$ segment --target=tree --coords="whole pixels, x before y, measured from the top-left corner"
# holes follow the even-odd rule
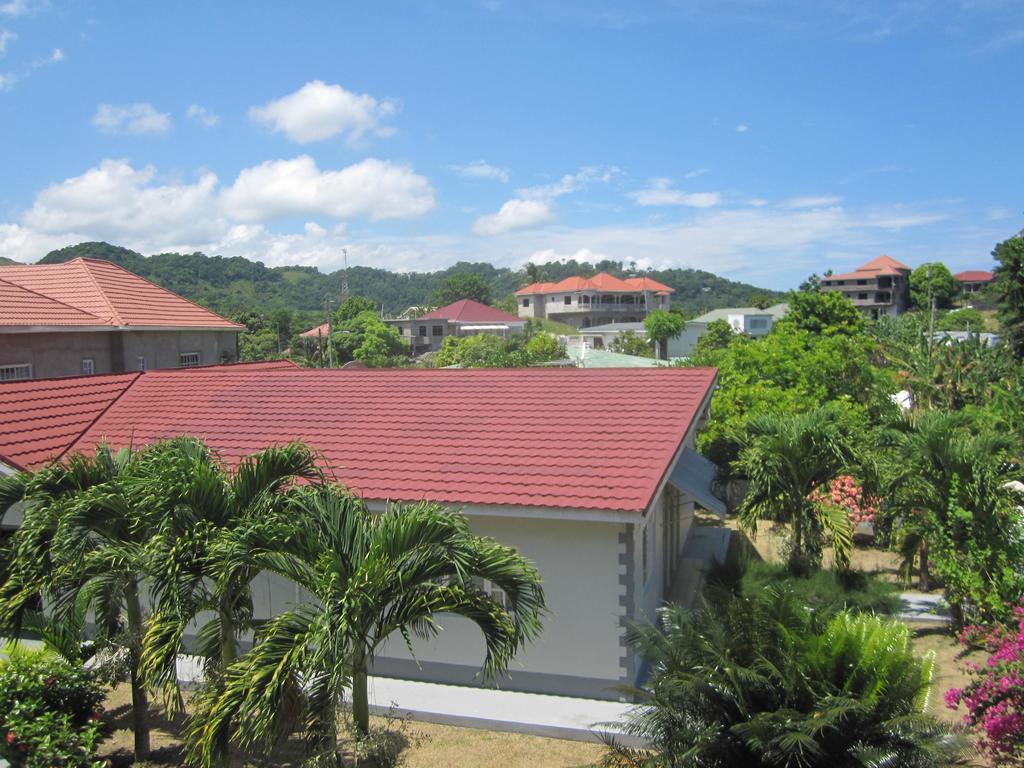
[[[338,306],[333,318],[333,322],[336,327],[341,326],[365,313],[371,313],[376,316],[379,310],[377,304],[372,300],[363,296],[349,296]]]
[[[622,331],[608,345],[609,351],[624,354],[643,357],[654,357],[654,351],[652,343],[643,335],[630,331]]]
[[[775,303],[774,297],[769,294],[763,293],[751,295],[749,300],[750,306],[760,309],[766,309]]]
[[[237,659],[242,635],[259,627],[253,616],[252,583],[260,571],[249,556],[252,551],[272,547],[291,532],[284,508],[298,480],[317,482],[322,480],[314,452],[300,443],[270,448],[243,459],[232,473],[202,442],[189,438],[180,438],[150,447],[141,461],[139,483],[147,505],[155,511],[159,524],[147,548],[152,610],[143,644],[141,671],[149,684],[163,687],[172,702],[177,691],[177,657],[185,651],[183,641],[187,629],[205,616],[211,616],[195,632],[200,641],[193,652],[204,658],[206,679],[216,686],[223,678],[223,670]],[[228,744],[226,737],[218,747],[217,764],[227,766]]]
[[[864,317],[848,298],[839,292],[828,291],[824,292],[792,292],[788,300],[788,309],[785,315],[776,325],[787,326],[825,336],[840,335],[855,335],[863,332],[865,325]]]
[[[773,587],[751,598],[718,591],[696,612],[670,605],[659,610],[659,625],[632,625],[627,631],[627,640],[651,664],[651,676],[637,695],[639,703],[628,713],[624,731],[651,744],[649,749],[634,750],[613,744],[604,764],[618,768],[655,768],[759,766],[763,768],[833,768],[837,766],[899,766],[929,768],[958,764],[971,750],[964,738],[926,712],[935,668],[932,657],[915,658],[909,629],[901,622],[845,611],[830,618],[809,610],[793,594]]]
[[[437,614],[463,615],[479,627],[485,642],[484,674],[490,677],[503,670],[518,651],[540,631],[545,602],[538,571],[512,549],[471,533],[463,515],[429,504],[394,504],[380,514],[371,513],[362,501],[337,487],[305,488],[291,501],[295,533],[275,547],[254,553],[255,561],[267,570],[289,579],[316,599],[275,617],[262,631],[262,642],[226,670],[224,691],[202,697],[190,732],[195,760],[209,766],[213,747],[234,724],[244,747],[267,748],[288,731],[293,716],[318,754],[335,759],[337,710],[343,690],[351,686],[353,716],[358,736],[368,734],[367,668],[378,647],[390,636],[401,634],[412,649],[411,635],[438,636]],[[484,579],[505,595],[501,602],[484,589]],[[300,710],[296,705],[300,693],[305,701]]]
[[[997,245],[992,254],[997,263],[992,289],[999,310],[998,314],[1002,333],[1011,352],[1018,361],[1024,360],[1024,232]]]
[[[435,358],[436,367],[460,366],[466,368],[517,368],[526,367],[531,361],[531,356],[526,347],[527,343],[523,336],[515,336],[505,339],[490,334],[480,333],[473,336],[461,337],[448,336],[443,340]]]
[[[942,331],[968,331],[974,333],[982,333],[985,329],[985,317],[975,308],[962,308],[945,313],[937,320],[936,329]]]
[[[63,463],[53,464],[34,473],[21,474],[4,484],[0,507],[18,498],[24,502],[24,520],[12,539],[13,558],[5,582],[0,590],[0,624],[10,628],[41,593],[54,612],[57,623],[66,620],[78,626],[88,612],[93,616],[96,638],[101,645],[124,647],[128,652],[132,700],[135,757],[140,761],[148,755],[150,748],[148,695],[139,669],[145,617],[140,592],[144,566],[143,551],[153,532],[152,512],[137,497],[132,481],[138,456],[125,449],[115,452],[103,445],[92,456],[73,455]]]
[[[356,359],[371,367],[387,367],[397,365],[406,357],[408,348],[395,327],[382,321],[374,311],[362,311],[353,317],[335,325],[330,341],[334,348],[336,363],[343,364]]]
[[[930,310],[930,299],[934,298],[936,308],[949,308],[960,293],[960,286],[948,268],[940,262],[934,262],[921,265],[910,274],[910,291],[912,304],[916,307],[925,310]]]
[[[844,511],[832,505],[818,503],[813,496],[816,490],[841,474],[853,464],[853,452],[843,420],[845,413],[838,407],[830,403],[804,413],[771,413],[755,416],[746,425],[747,446],[740,454],[738,469],[748,480],[749,488],[740,509],[741,522],[749,529],[756,531],[756,522],[765,519],[789,524],[791,533],[788,566],[793,573],[803,573],[820,564],[824,531],[829,531],[837,565],[845,566],[852,548],[852,526]]]
[[[709,322],[703,333],[699,336],[694,349],[694,356],[700,356],[726,349],[738,335],[728,321],[724,319],[720,319]]]
[[[816,273],[812,273],[809,277],[800,284],[797,290],[800,292],[818,292],[820,289],[820,284],[822,279],[832,277],[833,271],[829,268],[821,277]]]
[[[457,274],[448,277],[434,293],[431,298],[431,303],[437,306],[444,306],[462,299],[470,299],[485,304],[491,304],[492,294],[491,287],[488,282],[478,275],[472,274]]]
[[[540,332],[532,335],[526,345],[526,350],[531,362],[536,363],[547,362],[557,360],[564,360],[566,356],[566,346],[552,334],[545,332]]]
[[[656,344],[659,359],[667,359],[667,342],[681,334],[685,326],[685,320],[681,315],[663,310],[653,310],[643,319],[648,338]]]
[[[531,262],[527,262],[524,268],[526,279],[526,284],[529,285],[544,281],[545,277],[543,268]]]
[[[898,459],[891,463],[887,480],[890,496],[890,515],[897,515],[901,537],[898,543],[903,559],[901,571],[908,582],[915,558],[919,560],[919,587],[924,590],[930,589],[929,550],[946,527],[951,501],[980,514],[991,515],[1004,492],[1002,486],[1012,478],[1008,473],[1012,466],[1005,463],[1003,456],[1012,443],[1007,436],[986,433],[976,434],[972,419],[964,412],[917,409],[895,421],[888,437]],[[954,495],[954,484],[959,490]]]

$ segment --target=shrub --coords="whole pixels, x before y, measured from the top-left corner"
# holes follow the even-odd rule
[[[972,625],[965,628],[960,637],[961,643],[968,648],[982,647],[990,654],[983,664],[966,663],[966,668],[973,679],[964,689],[949,689],[945,695],[946,705],[953,709],[962,703],[967,710],[963,722],[978,735],[979,750],[996,766],[1024,766],[1024,608],[1018,607],[1014,611],[1017,618],[1016,624]]]
[[[14,768],[50,768],[55,765],[70,768],[93,768],[104,764],[95,757],[96,748],[106,733],[101,704],[105,694],[89,672],[44,652],[27,651],[9,646],[10,659],[0,662],[0,753]]]
[[[932,680],[933,660],[913,656],[909,630],[903,623],[845,611],[828,619],[808,609],[792,594],[776,589],[755,598],[714,593],[697,614],[673,605],[660,610],[660,626],[632,626],[627,634],[632,645],[652,664],[652,673],[623,729],[650,742],[651,749],[633,750],[612,743],[605,765],[651,768],[757,766],[764,768],[831,768],[870,765],[936,767],[954,764],[968,753],[968,746],[949,726],[925,713]]]
[[[845,511],[853,526],[863,523],[874,523],[878,512],[878,500],[866,494],[863,489],[851,475],[841,475],[826,484],[821,485],[810,495],[810,499],[816,503],[833,505]]]

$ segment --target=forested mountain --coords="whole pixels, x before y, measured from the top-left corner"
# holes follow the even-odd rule
[[[8,258],[0,256],[0,266],[9,265],[14,265],[20,263]]]
[[[307,311],[322,310],[326,299],[336,302],[341,292],[341,271],[325,274],[314,267],[292,266],[271,268],[241,257],[208,256],[201,253],[162,253],[147,257],[131,250],[101,242],[87,242],[50,252],[39,263],[59,263],[79,256],[108,260],[224,315],[254,310],[269,312],[276,309]],[[349,293],[370,298],[383,306],[386,313],[397,313],[412,305],[423,305],[448,277],[457,274],[477,274],[489,283],[497,300],[528,283],[525,273],[481,263],[460,262],[444,270],[424,273],[397,273],[378,268],[355,266],[348,269]],[[693,269],[670,269],[643,273],[676,289],[673,304],[693,313],[728,306],[747,305],[754,295],[778,300],[783,295]],[[569,261],[543,265],[540,269],[544,280],[558,280],[574,274],[590,275],[603,270],[622,277],[635,273],[620,262],[583,263]]]

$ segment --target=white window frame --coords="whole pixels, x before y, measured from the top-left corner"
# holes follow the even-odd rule
[[[482,590],[493,600],[506,610],[511,610],[510,603],[508,597],[504,591],[495,585],[489,579],[480,579],[479,584]]]
[[[10,381],[31,380],[33,377],[32,364],[28,363],[12,364],[0,366],[0,382]],[[18,375],[20,371],[24,375]]]
[[[147,369],[147,362],[145,356],[137,356],[137,370],[144,373]]]
[[[95,371],[95,362],[93,358],[83,358],[81,361],[81,375],[94,375]]]
[[[201,353],[198,351],[191,351],[189,352],[185,352],[179,353],[179,368],[192,367],[196,367],[201,365]],[[190,362],[190,360],[194,357],[195,362]]]

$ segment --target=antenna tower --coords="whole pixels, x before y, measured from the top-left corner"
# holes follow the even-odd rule
[[[341,301],[343,302],[348,298],[349,292],[347,248],[343,248],[343,267],[341,283]]]

